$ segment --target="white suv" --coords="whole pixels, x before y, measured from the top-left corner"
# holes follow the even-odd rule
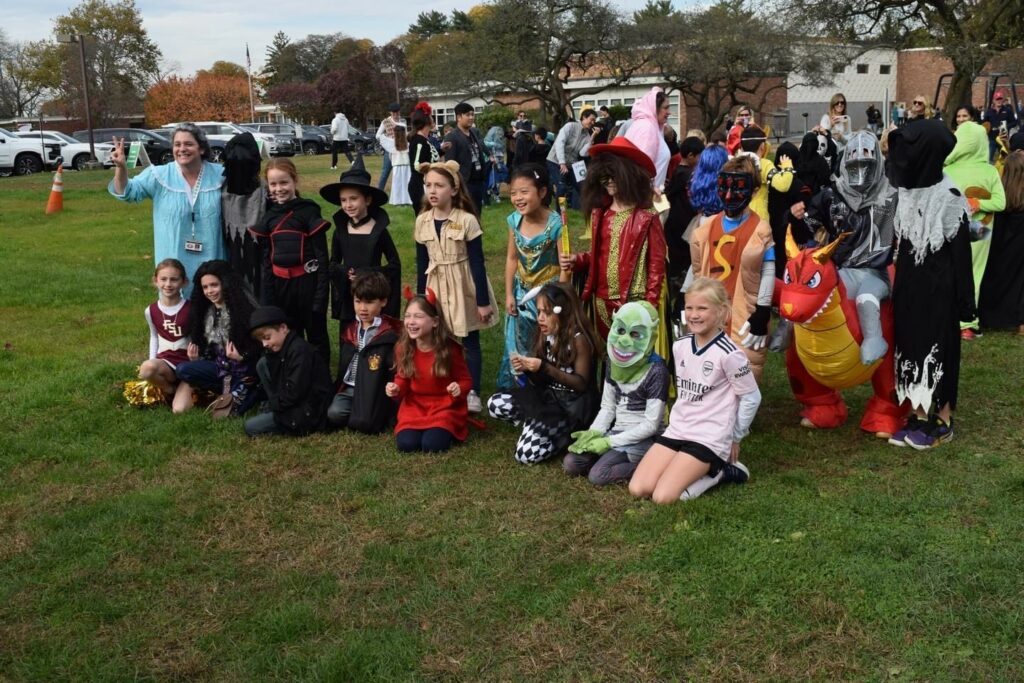
[[[83,143],[60,131],[45,130],[43,131],[35,131],[19,132],[15,134],[21,138],[38,142],[42,138],[42,144],[48,148],[52,148],[52,145],[59,145],[59,150],[56,158],[49,156],[45,159],[47,166],[55,168],[59,160],[63,160],[67,166],[76,170],[81,170],[90,157],[89,143]],[[111,166],[109,158],[114,145],[107,143],[95,142],[94,147],[97,160],[105,166]]]
[[[25,140],[16,136],[0,127],[0,175],[25,175],[42,172],[44,168],[44,159],[38,141]],[[45,145],[53,151],[53,146]]]
[[[268,153],[272,156],[289,156],[294,154],[294,145],[289,141],[283,141],[268,133],[263,133],[228,122],[204,121],[198,121],[193,123],[202,130],[209,139],[227,141],[236,135],[247,132],[252,134],[258,140],[263,140],[267,147]],[[166,124],[163,128],[172,129],[180,124]]]

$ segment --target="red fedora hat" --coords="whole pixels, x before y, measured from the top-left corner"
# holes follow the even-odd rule
[[[655,175],[656,171],[654,163],[649,156],[637,147],[623,135],[619,135],[609,143],[596,144],[589,147],[589,154],[592,158],[599,154],[608,153],[628,159],[640,166],[652,179]]]

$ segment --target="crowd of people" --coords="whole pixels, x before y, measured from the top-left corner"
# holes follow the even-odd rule
[[[556,133],[553,143],[522,114],[494,139],[476,131],[472,105],[458,104],[454,128],[436,141],[430,105],[418,103],[407,126],[395,106],[377,134],[387,139],[385,169],[375,185],[359,156],[320,196],[339,210],[325,221],[319,204],[301,196],[299,173],[287,158],[263,162],[251,133],[232,139],[223,165],[210,163],[206,135],[189,123],[173,131],[174,162],[128,177],[123,141],[115,143],[110,193],[123,201],[153,200],[156,301],[145,309],[151,343],[135,394],[168,402],[176,414],[203,402],[215,417],[243,415],[246,434],[302,434],[331,429],[394,433],[398,451],[441,452],[467,439],[479,413],[514,424],[520,433],[510,453],[524,465],[561,457],[565,471],[600,485],[625,482],[632,494],[662,503],[691,499],[723,482],[744,483],[751,474],[739,451],[757,413],[767,351],[791,349],[800,335],[779,304],[780,289],[819,287],[820,273],[803,280],[795,258],[802,248],[838,267],[838,288],[849,302],[858,364],[869,370],[891,356],[892,427],[875,431],[895,447],[935,448],[953,437],[962,341],[974,340],[986,328],[1024,328],[1024,133],[1010,134],[1017,121],[961,107],[954,132],[926,114],[882,131],[870,111],[866,130],[852,127],[843,94],[834,95],[819,125],[799,142],[772,148],[751,107],[741,106],[731,125],[708,140],[697,130],[680,139],[667,123],[670,105],[659,87],[636,102],[631,119],[614,123],[605,112],[586,110]],[[484,258],[481,221],[491,159],[497,151],[509,165],[504,301],[496,301]],[[396,199],[415,206],[415,267],[404,270],[385,207]],[[495,392],[483,401],[481,329],[505,325]],[[578,205],[589,220],[588,251],[572,251],[561,207]],[[339,349],[330,348],[327,313],[339,323]],[[815,427],[812,410],[802,423]]]

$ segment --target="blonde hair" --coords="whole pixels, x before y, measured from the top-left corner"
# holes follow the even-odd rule
[[[702,143],[706,145],[707,143],[707,139],[705,134],[703,130],[695,128],[688,130],[685,137],[695,137],[701,140]]]
[[[849,109],[847,99],[842,93],[835,93],[830,100],[829,109],[829,114],[834,116],[835,112],[836,106],[839,102],[843,102],[845,106],[844,113],[847,113],[848,107]]]
[[[721,281],[708,277],[696,277],[685,293],[687,298],[698,294],[704,296],[711,305],[719,311],[718,327],[724,327],[731,315],[731,304],[725,286]]]

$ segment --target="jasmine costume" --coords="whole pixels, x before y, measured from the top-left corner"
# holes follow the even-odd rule
[[[559,215],[555,212],[550,212],[545,230],[533,237],[527,238],[521,233],[522,215],[515,211],[507,217],[507,224],[513,237],[518,256],[518,265],[512,284],[512,294],[519,303],[517,316],[506,316],[504,333],[505,345],[497,380],[497,388],[508,389],[516,385],[511,369],[509,354],[513,352],[526,353],[530,347],[537,325],[537,310],[535,298],[523,301],[529,291],[544,284],[557,281],[560,273],[557,247],[562,227]]]
[[[182,290],[182,296],[190,296],[194,273],[203,262],[225,258],[226,250],[221,230],[221,186],[223,182],[223,166],[204,161],[195,187],[189,187],[177,163],[169,163],[159,166],[148,166],[137,176],[128,180],[123,194],[116,194],[112,180],[108,187],[109,193],[119,200],[134,203],[150,197],[153,201],[154,264],[171,257],[177,259],[185,266],[190,285]]]
[[[573,433],[574,442],[563,460],[563,467],[569,475],[588,476],[594,485],[605,485],[630,479],[643,456],[663,429],[669,382],[669,371],[664,361],[653,351],[658,332],[658,315],[654,307],[645,301],[625,303],[614,315],[607,342],[608,366],[599,412],[588,430]]]

